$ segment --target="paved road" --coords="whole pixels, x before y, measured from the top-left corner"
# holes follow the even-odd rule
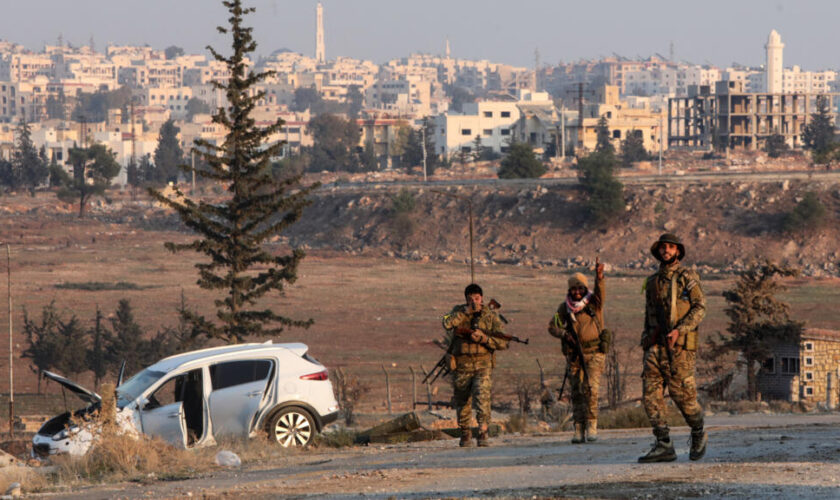
[[[688,429],[679,427],[672,432],[680,459],[668,464],[637,464],[636,457],[647,451],[651,441],[649,429],[602,431],[599,442],[585,445],[569,445],[570,433],[557,433],[538,436],[504,436],[492,439],[492,448],[458,449],[456,440],[329,450],[310,450],[267,463],[252,465],[237,471],[218,471],[200,479],[142,485],[130,484],[97,487],[67,497],[80,499],[203,496],[211,498],[328,498],[332,499],[375,498],[505,497],[522,498],[558,497],[615,498],[722,498],[791,499],[840,498],[840,414],[803,415],[755,415],[709,417],[710,445],[706,458],[698,462],[688,461]]]
[[[749,182],[758,183],[781,182],[785,180],[796,180],[822,182],[840,182],[840,171],[780,171],[778,172],[713,172],[691,173],[680,175],[661,175],[620,176],[621,182],[627,185],[662,185],[671,183],[692,184],[715,184],[735,182]],[[560,178],[530,179],[474,179],[414,181],[363,182],[353,183],[332,183],[323,185],[322,190],[351,191],[362,191],[393,188],[394,187],[420,187],[437,188],[455,186],[521,186],[525,187],[538,186],[568,186],[577,184],[578,180],[574,177]]]

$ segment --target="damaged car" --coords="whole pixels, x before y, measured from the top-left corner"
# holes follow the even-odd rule
[[[305,447],[327,425],[337,419],[339,409],[326,367],[308,354],[308,347],[301,343],[274,344],[270,341],[262,344],[242,344],[204,349],[167,357],[142,370],[116,388],[117,424],[122,432],[144,434],[160,438],[181,448],[215,445],[220,437],[254,437],[264,432],[282,447]],[[33,437],[33,455],[41,457],[63,453],[84,455],[97,439],[97,430],[90,417],[99,412],[102,397],[55,373],[45,372],[45,376],[82,398],[89,406],[73,413],[67,412],[48,420]]]

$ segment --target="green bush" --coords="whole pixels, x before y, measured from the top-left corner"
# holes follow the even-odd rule
[[[406,188],[402,188],[397,194],[391,197],[393,210],[395,214],[400,214],[411,213],[416,208],[416,198],[413,192],[412,192]]]
[[[791,232],[812,230],[818,228],[825,222],[827,211],[825,207],[814,192],[807,192],[802,199],[793,209],[793,210],[785,215],[782,222],[782,229],[786,232]]]
[[[546,171],[545,167],[541,161],[537,159],[530,145],[523,142],[515,142],[510,145],[508,153],[502,160],[498,175],[499,179],[532,178],[537,178],[543,175]]]
[[[600,152],[595,152],[579,160],[578,167],[581,171],[580,184],[587,196],[586,207],[590,220],[600,226],[605,226],[616,220],[624,211],[624,203],[623,185],[615,176],[615,157],[609,150]]]

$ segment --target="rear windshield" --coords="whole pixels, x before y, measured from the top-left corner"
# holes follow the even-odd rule
[[[148,388],[166,374],[166,372],[154,371],[147,368],[136,374],[117,388],[117,393],[118,399],[117,404],[118,408],[122,408],[135,400]]]

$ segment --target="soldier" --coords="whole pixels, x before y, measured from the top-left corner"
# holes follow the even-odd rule
[[[451,356],[450,366],[453,370],[454,403],[458,416],[458,422],[461,432],[460,447],[472,446],[472,437],[470,424],[472,413],[472,404],[476,405],[476,419],[478,423],[478,431],[477,442],[478,446],[488,446],[488,430],[491,413],[491,375],[495,362],[495,351],[507,349],[509,341],[493,336],[503,332],[503,325],[496,313],[483,305],[483,291],[477,284],[470,284],[464,291],[466,303],[455,306],[450,313],[443,317],[443,324],[451,343],[448,352]]]
[[[705,314],[705,300],[698,273],[680,265],[686,254],[684,246],[676,235],[664,234],[651,246],[651,252],[660,262],[660,270],[645,281],[646,302],[645,325],[641,340],[644,351],[643,380],[643,402],[646,413],[651,423],[656,441],[649,453],[639,458],[639,462],[660,462],[677,460],[666,419],[666,407],[663,396],[666,384],[671,397],[691,429],[690,460],[699,460],[705,454],[707,438],[704,428],[703,411],[697,401],[695,372],[698,326]]]
[[[567,375],[571,381],[574,422],[574,436],[571,443],[580,443],[597,440],[598,395],[605,357],[611,340],[609,331],[604,328],[603,309],[605,296],[604,279],[604,266],[596,258],[596,267],[594,291],[589,291],[586,277],[579,272],[569,278],[566,300],[559,306],[549,325],[548,331],[553,336],[561,339],[561,346],[567,362]]]

